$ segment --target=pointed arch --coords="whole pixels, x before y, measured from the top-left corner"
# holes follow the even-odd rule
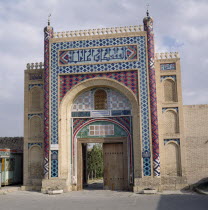
[[[38,116],[33,116],[29,121],[29,130],[30,138],[34,139],[43,137],[43,124],[42,119]]]
[[[178,145],[174,142],[170,142],[165,145],[165,175],[170,176],[180,176],[180,156],[179,145]]]
[[[173,110],[166,110],[164,114],[164,134],[174,134],[179,133],[179,126],[178,113],[177,113]]]
[[[33,87],[30,91],[30,111],[41,111],[43,107],[43,90],[39,87]]]
[[[43,154],[42,150],[39,146],[35,145],[31,147],[29,151],[29,174],[30,178],[41,179],[43,175],[43,163],[42,165],[43,158]]]
[[[177,102],[177,95],[176,86],[176,82],[170,78],[166,78],[168,79],[165,79],[163,83],[164,89],[164,101],[167,102]]]

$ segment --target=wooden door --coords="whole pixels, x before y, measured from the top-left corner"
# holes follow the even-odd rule
[[[105,143],[107,144],[103,144],[103,148],[104,168],[104,189],[111,190],[125,190],[124,170],[125,169],[124,162],[124,157],[123,144],[121,143]]]

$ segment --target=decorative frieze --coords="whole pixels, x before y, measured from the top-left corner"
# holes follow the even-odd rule
[[[54,32],[53,34],[53,38],[58,38],[73,37],[90,36],[100,35],[111,34],[125,33],[130,32],[138,32],[143,31],[143,26],[139,25],[141,26],[134,26],[118,27],[104,28],[98,29],[80,30],[71,31],[61,32]]]
[[[174,63],[162,63],[164,64],[160,64],[160,70],[164,71],[169,70],[176,70],[176,64]]]
[[[180,58],[179,53],[177,52],[167,52],[163,53],[156,53],[155,56],[156,60],[165,59]]]
[[[44,63],[42,62],[38,62],[40,63],[37,62],[35,63],[28,63],[26,67],[27,67],[27,70],[32,70],[39,69],[43,69],[44,67]]]
[[[138,49],[137,45],[122,45],[124,46],[108,47],[91,48],[73,49],[63,50],[59,51],[59,65],[64,65],[62,66],[69,65],[77,65],[90,64],[95,63],[95,64],[99,63],[112,62],[116,62],[133,61],[138,59]]]

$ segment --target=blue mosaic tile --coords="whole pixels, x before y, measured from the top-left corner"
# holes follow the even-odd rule
[[[38,87],[43,88],[43,84],[29,84],[28,89],[29,87],[29,90],[33,88],[34,87]]]
[[[42,145],[44,144],[40,143],[28,143],[28,150],[31,146],[35,145],[40,146],[42,149]]]
[[[51,93],[50,91],[51,99],[51,130],[53,131],[51,134],[51,144],[58,144],[58,73],[77,73],[98,72],[119,70],[140,69],[140,94],[141,108],[142,140],[142,148],[143,152],[150,152],[149,120],[148,97],[147,71],[146,60],[146,43],[145,36],[140,36],[136,37],[123,37],[110,39],[92,40],[75,41],[62,43],[60,42],[51,44]],[[122,62],[116,63],[109,63],[89,65],[63,66],[58,66],[58,51],[73,48],[99,47],[100,46],[122,45],[126,45],[128,44],[133,45],[137,45],[138,47],[139,60],[137,61]],[[145,176],[149,176],[151,173],[151,163],[150,158],[145,158],[144,161],[145,162],[144,171]]]
[[[178,107],[170,107],[166,108],[162,108],[162,110],[163,114],[166,110],[171,109],[176,111],[177,113],[178,111]]]
[[[176,64],[174,63],[163,63],[165,64],[160,64],[160,70],[164,71],[167,70],[176,70]]]
[[[178,144],[179,146],[180,144],[180,139],[164,139],[164,144],[165,146],[168,142],[172,141]]]
[[[94,64],[101,62],[101,63],[110,62],[117,62],[122,61],[137,60],[137,45],[125,45],[127,46],[122,46],[95,48],[90,48],[71,50],[72,49],[66,50],[60,50],[59,53],[59,65],[70,65],[77,64],[96,63]],[[106,44],[106,43],[107,42],[103,43]]]
[[[160,80],[162,81],[167,78],[172,78],[175,82],[176,80],[176,75],[170,75],[168,76],[161,76]]]
[[[51,177],[58,177],[58,151],[56,150],[52,150],[51,153]]]
[[[28,119],[31,119],[32,117],[37,116],[41,118],[43,118],[43,114],[41,113],[38,113],[34,114],[28,114]]]

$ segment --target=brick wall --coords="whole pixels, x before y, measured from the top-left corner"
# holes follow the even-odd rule
[[[188,183],[191,184],[195,183],[206,177],[208,177],[208,105],[187,105],[189,106],[184,106],[184,121],[185,131],[186,153],[186,162],[187,166],[186,168]]]

